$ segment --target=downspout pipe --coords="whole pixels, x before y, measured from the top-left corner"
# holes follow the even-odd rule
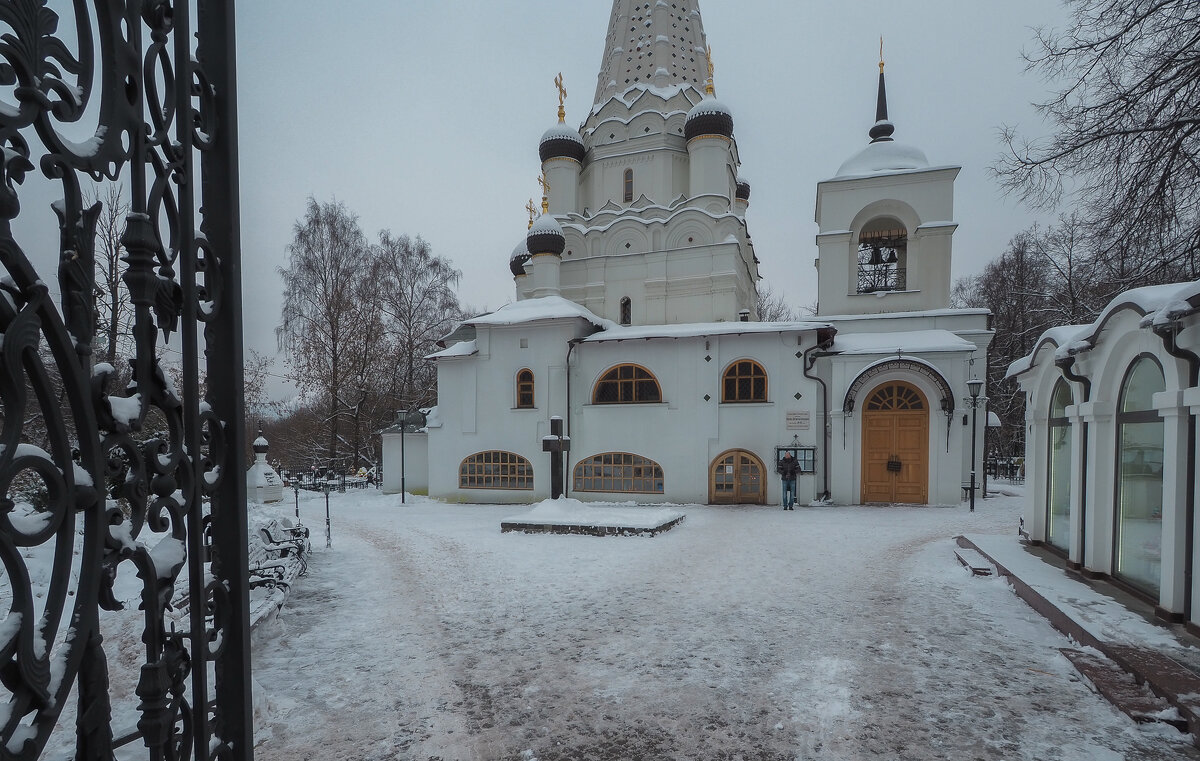
[[[1184,571],[1184,609],[1183,613],[1185,621],[1190,622],[1192,613],[1193,561],[1195,526],[1195,479],[1189,472],[1185,490],[1185,523],[1186,527]],[[1171,356],[1184,361],[1188,364],[1188,387],[1200,386],[1200,357],[1195,352],[1178,347],[1178,337],[1181,327],[1177,319],[1164,325],[1154,325],[1151,330],[1162,340],[1165,351]],[[1197,431],[1196,416],[1189,412],[1187,431],[1187,457],[1186,462],[1192,464],[1196,463],[1197,449],[1196,437]]]
[[[570,374],[570,361],[573,350],[584,338],[574,338],[568,340],[568,348],[565,360],[565,395],[564,434],[569,440],[571,433],[571,397]],[[570,480],[568,473],[564,473],[563,484],[563,498],[569,497],[569,486]],[[569,468],[569,457],[565,467]]]
[[[829,454],[830,448],[829,443],[832,433],[829,418],[829,390],[827,385],[820,377],[811,375],[810,371],[818,358],[831,355],[827,351],[833,343],[835,334],[832,329],[828,331],[818,330],[818,342],[803,353],[803,375],[807,378],[817,382],[822,387],[822,428],[821,445],[824,451],[821,455],[823,466],[823,481],[824,491],[820,498],[827,501],[831,498],[831,492],[829,484],[830,476]],[[820,349],[820,353],[812,353]]]
[[[1089,437],[1089,423],[1085,421],[1082,424],[1082,435],[1080,483],[1080,560],[1077,565],[1068,559],[1068,563],[1075,570],[1081,570],[1085,567],[1086,555],[1087,482]],[[1076,356],[1072,356],[1055,360],[1055,364],[1066,379],[1081,384],[1083,391],[1083,403],[1090,401],[1092,388],[1090,379],[1073,371]]]

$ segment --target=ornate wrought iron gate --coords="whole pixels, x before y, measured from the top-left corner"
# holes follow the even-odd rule
[[[252,747],[245,507],[242,348],[233,0],[62,0],[57,14],[42,0],[0,0],[0,263],[0,397],[3,407],[0,430],[0,602],[0,684],[0,759],[39,757],[73,694],[77,702],[76,759],[112,759],[114,743],[143,742],[151,759],[251,759]],[[120,181],[130,207],[123,236],[126,287],[134,313],[134,352],[128,386],[113,389],[118,371],[93,359],[95,226],[101,205],[85,206],[84,183]],[[100,633],[101,611],[118,605],[112,588],[136,575],[144,621],[135,734],[112,725],[107,654]],[[37,170],[56,188],[57,289],[30,262],[51,259],[35,236],[15,236],[12,223],[23,213],[21,188]],[[169,341],[181,358],[177,383],[156,355]],[[53,565],[45,584],[30,574],[34,557]],[[187,600],[187,617],[171,609],[175,600]],[[33,217],[49,216],[40,199]],[[92,138],[73,142],[81,126]]]

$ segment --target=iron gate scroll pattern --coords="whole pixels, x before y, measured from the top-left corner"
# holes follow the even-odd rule
[[[73,692],[77,705],[75,759],[112,760],[114,740],[107,659],[100,631],[101,609],[115,610],[114,583],[136,575],[144,621],[144,658],[136,686],[139,741],[151,759],[251,759],[252,751],[242,396],[241,307],[233,0],[76,0],[61,3],[61,17],[42,0],[0,0],[0,263],[0,399],[0,555],[11,608],[0,622],[0,717],[0,760],[40,757]],[[95,228],[101,205],[85,207],[83,185],[107,180],[122,183],[130,209],[122,238],[127,269],[123,277],[134,312],[132,381],[115,389],[116,371],[93,357]],[[22,213],[20,189],[36,168],[63,194],[53,206],[58,222],[58,311],[47,278],[38,274],[9,224]],[[182,383],[172,382],[156,355],[172,336],[182,359]],[[51,579],[39,587],[26,560],[40,552],[53,558]],[[188,596],[188,617],[167,619],[172,599]],[[18,495],[13,484],[36,482],[37,501]],[[50,259],[40,243],[27,241],[34,260]],[[26,419],[44,418],[36,446]],[[79,144],[65,135],[90,131],[93,137]]]

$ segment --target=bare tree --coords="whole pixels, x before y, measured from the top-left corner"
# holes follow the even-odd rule
[[[121,259],[124,253],[121,239],[129,207],[123,196],[122,187],[115,183],[94,186],[87,194],[86,205],[99,202],[102,206],[96,225],[95,278],[96,337],[93,343],[98,360],[113,365],[120,374],[125,369],[119,359],[132,354],[132,329],[133,311],[121,279],[126,267]]]
[[[1199,274],[1196,250],[1200,242],[1200,59],[1200,4],[1193,0],[1065,0],[1073,15],[1065,30],[1038,29],[1034,52],[1025,54],[1030,68],[1065,86],[1037,108],[1056,128],[1048,140],[1022,141],[1011,127],[1003,131],[1009,151],[993,168],[1002,185],[1035,205],[1053,206],[1069,194],[1086,212],[1090,235],[1104,255],[1093,260],[1108,281],[1125,287],[1193,278]]]
[[[783,294],[772,290],[769,286],[764,283],[757,287],[757,311],[759,320],[765,322],[786,322],[798,320],[798,311],[789,306]]]
[[[340,202],[319,203],[310,196],[304,218],[295,223],[293,242],[288,246],[289,266],[278,269],[284,281],[284,301],[281,324],[276,331],[280,346],[289,352],[288,362],[294,381],[301,392],[317,392],[326,408],[326,453],[330,464],[338,463],[344,444],[340,423],[353,410],[355,402],[342,397],[355,370],[357,354],[366,350],[370,338],[364,329],[379,308],[363,297],[370,295],[370,249],[354,215]]]
[[[374,279],[380,286],[380,302],[396,354],[398,377],[395,384],[399,406],[409,408],[433,403],[436,399],[436,372],[431,362],[422,358],[436,349],[435,342],[449,332],[460,315],[460,307],[454,290],[462,275],[447,259],[434,255],[426,241],[404,235],[394,238],[388,230],[379,233],[379,243],[375,246],[376,272]]]

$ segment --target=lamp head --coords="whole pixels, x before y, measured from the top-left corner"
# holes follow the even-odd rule
[[[983,380],[979,378],[972,378],[967,381],[967,384],[970,396],[974,399],[978,398],[983,384]]]

